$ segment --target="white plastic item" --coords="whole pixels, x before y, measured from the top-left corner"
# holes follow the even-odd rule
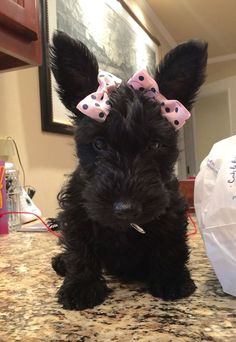
[[[220,282],[224,292],[236,296],[236,136],[232,136],[217,143],[213,146],[209,154],[201,164],[200,171],[195,180],[194,201],[195,208],[200,230],[203,238],[207,255]]]
[[[26,191],[22,188],[22,192],[20,196],[20,211],[23,212],[28,212],[33,213],[41,217],[42,214],[40,210],[36,206],[28,195]],[[23,224],[37,219],[38,218],[34,215],[26,214],[21,214],[21,223]]]

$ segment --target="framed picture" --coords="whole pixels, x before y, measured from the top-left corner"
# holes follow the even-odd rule
[[[56,91],[56,84],[53,76],[49,68],[48,48],[54,31],[58,29],[65,32],[74,38],[81,40],[94,53],[98,60],[100,68],[114,74],[123,80],[127,80],[138,70],[143,68],[153,74],[158,60],[158,49],[159,43],[157,39],[151,35],[134,14],[123,0],[41,0],[43,57],[43,63],[39,70],[42,130],[50,132],[69,134],[73,133],[72,125],[70,121],[67,109],[63,106],[58,97]]]

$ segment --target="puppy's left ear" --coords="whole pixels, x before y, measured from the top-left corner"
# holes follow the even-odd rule
[[[205,73],[207,61],[207,43],[196,40],[192,40],[179,45],[168,53],[161,62],[156,70],[155,79],[158,84],[161,93],[168,99],[176,99],[182,103],[188,110],[191,110],[193,104],[198,90],[205,80]]]

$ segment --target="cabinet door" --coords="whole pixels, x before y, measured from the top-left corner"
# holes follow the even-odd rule
[[[0,3],[0,69],[4,69],[11,68],[11,64],[14,67],[24,65],[37,65],[41,63],[41,48],[39,24],[39,0],[1,0]]]

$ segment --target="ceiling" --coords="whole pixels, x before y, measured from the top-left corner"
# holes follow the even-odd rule
[[[236,0],[149,0],[145,1],[152,9],[160,22],[156,24],[162,26],[162,33],[172,47],[179,43],[192,38],[199,38],[207,41],[209,49],[209,65],[212,64],[211,69],[217,68],[215,64],[226,72],[226,74],[236,73]]]

